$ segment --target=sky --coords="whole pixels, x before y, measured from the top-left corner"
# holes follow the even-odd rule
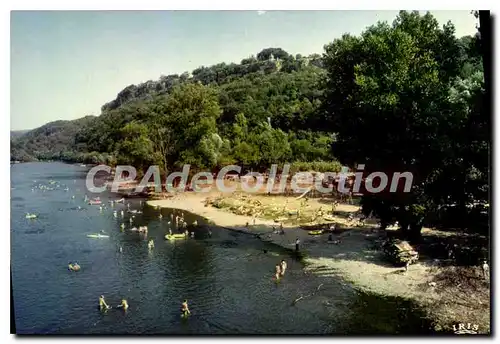
[[[120,91],[129,85],[157,79],[162,75],[177,74],[222,62],[239,63],[242,59],[269,47],[279,47],[290,53],[306,55],[323,52],[323,46],[346,33],[359,34],[367,27],[379,21],[394,21],[398,11],[158,11],[154,12],[140,11],[11,11],[11,130],[32,129],[55,120],[70,120],[89,115],[99,115],[101,106],[114,99]],[[476,19],[467,11],[431,11],[441,25],[451,20],[455,26],[457,36],[472,35],[476,32]]]

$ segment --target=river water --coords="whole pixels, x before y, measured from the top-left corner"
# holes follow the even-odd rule
[[[163,238],[169,228],[176,232],[175,225],[169,224],[170,214],[181,215],[180,211],[166,209],[160,210],[146,206],[139,200],[131,200],[130,209],[144,212],[132,215],[122,203],[110,207],[108,200],[117,198],[110,195],[99,194],[106,207],[101,211],[98,206],[89,206],[84,200],[86,167],[57,163],[27,163],[11,165],[11,264],[16,332],[22,334],[305,334],[425,334],[429,326],[419,310],[409,303],[398,299],[382,298],[358,292],[340,280],[321,278],[303,272],[303,265],[282,249],[245,234],[211,226],[212,236],[208,235],[208,227],[202,218],[184,212],[187,223],[197,221],[200,226],[190,229],[196,233],[194,239],[167,241]],[[126,298],[130,307],[126,313],[114,308],[103,313],[97,309],[98,298],[102,293],[113,307]],[[289,263],[286,275],[278,285],[272,279],[274,267],[283,258]],[[184,298],[188,300],[192,315],[187,319],[180,319],[180,305]],[[77,261],[83,268],[78,272],[70,272],[67,268],[69,261]],[[128,228],[148,225],[147,238]],[[104,231],[110,238],[92,239],[86,235]],[[155,247],[151,252],[147,246],[148,239],[154,239]],[[25,219],[26,212],[38,214],[37,219]],[[292,304],[301,295],[306,297]]]

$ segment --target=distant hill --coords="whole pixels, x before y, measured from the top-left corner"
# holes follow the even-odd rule
[[[60,160],[80,162],[95,162],[114,161],[118,156],[125,157],[129,154],[123,151],[127,145],[123,130],[127,125],[137,123],[149,126],[153,121],[151,115],[162,111],[164,102],[168,99],[173,89],[190,84],[203,85],[217,92],[216,101],[222,112],[217,124],[219,133],[224,136],[232,136],[233,127],[238,113],[250,128],[256,128],[262,124],[271,121],[275,129],[280,129],[290,134],[296,148],[294,158],[301,159],[306,156],[314,160],[326,158],[328,154],[329,134],[320,134],[324,126],[319,126],[316,116],[322,91],[318,84],[324,74],[322,55],[312,54],[308,56],[292,55],[280,48],[266,48],[254,56],[243,58],[240,63],[221,63],[210,66],[201,66],[190,73],[163,75],[157,80],[127,86],[117,94],[116,98],[103,105],[99,117],[89,116],[72,121],[53,121],[33,130],[11,132],[11,160],[25,161],[48,160]],[[310,145],[304,140],[312,140]]]
[[[78,131],[95,119],[95,116],[87,116],[82,118],[70,121],[60,120],[48,123],[36,129],[24,131],[11,131],[11,160],[26,161],[53,159],[60,159],[60,155],[64,152],[76,152],[79,148],[75,143],[75,137]]]
[[[10,131],[10,137],[13,138],[17,138],[27,133],[32,130],[27,129],[29,130],[18,130]]]

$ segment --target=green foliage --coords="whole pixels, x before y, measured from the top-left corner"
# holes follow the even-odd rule
[[[490,120],[484,109],[483,42],[480,36],[456,38],[451,22],[440,28],[433,15],[402,11],[392,24],[378,23],[369,27],[359,36],[345,35],[327,44],[323,55],[295,56],[279,48],[267,48],[239,63],[221,63],[211,66],[201,66],[190,73],[162,76],[157,80],[129,86],[120,91],[115,99],[103,105],[101,115],[72,121],[56,121],[22,135],[11,135],[11,159],[24,161],[50,159],[91,163],[128,164],[141,168],[158,163],[164,173],[187,163],[198,169],[209,169],[238,163],[248,169],[266,170],[273,164],[292,163],[292,171],[339,172],[341,165],[365,164],[365,171],[413,171],[415,178],[412,193],[405,195],[369,195],[361,200],[365,212],[373,211],[385,225],[398,220],[403,231],[416,234],[427,220],[446,218],[439,213],[453,205],[464,217],[479,211],[467,210],[472,202],[487,204],[489,189]],[[462,219],[461,223],[470,227],[471,221]]]
[[[457,202],[463,206],[479,199],[486,200],[486,194],[478,192],[478,183],[474,183],[471,172],[476,171],[475,177],[487,186],[488,169],[486,165],[489,136],[482,130],[484,126],[472,119],[480,104],[482,79],[481,71],[476,67],[479,63],[479,56],[468,39],[458,40],[454,35],[454,27],[449,23],[439,29],[437,22],[429,13],[421,17],[417,12],[401,12],[393,24],[379,23],[369,28],[358,37],[346,35],[325,47],[324,62],[328,72],[324,108],[337,135],[333,147],[338,158],[349,166],[361,161],[366,164],[365,171],[389,170],[412,171],[417,178],[412,192],[404,197],[398,194],[365,197],[364,206],[366,212],[374,211],[386,224],[397,219],[403,230],[409,230],[411,235],[418,234],[427,215],[437,210],[439,204]],[[474,186],[468,193],[467,188],[472,182]]]

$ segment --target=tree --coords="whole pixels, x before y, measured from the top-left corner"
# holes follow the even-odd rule
[[[149,125],[149,135],[154,145],[155,150],[158,152],[159,160],[161,161],[162,165],[165,175],[167,175],[169,170],[169,160],[175,150],[176,144],[176,137],[172,128],[169,123],[165,120],[165,116],[158,115],[155,121]]]
[[[385,223],[397,219],[403,231],[409,230],[409,236],[419,236],[426,214],[437,207],[436,194],[428,190],[434,185],[453,157],[460,154],[455,144],[465,117],[463,112],[452,111],[449,94],[450,87],[460,73],[459,46],[450,22],[440,29],[436,20],[428,13],[422,17],[416,12],[409,13],[402,11],[392,25],[381,23],[370,27],[359,37],[346,35],[326,46],[323,60],[328,72],[326,96],[323,103],[329,121],[338,135],[333,148],[342,162],[352,166],[358,163],[366,164],[365,171],[412,171],[417,178],[410,195],[388,194],[366,197],[365,211],[375,210]],[[439,191],[449,194],[454,185],[449,183]]]
[[[213,134],[217,133],[216,119],[220,116],[221,112],[218,102],[217,94],[213,88],[196,83],[187,83],[173,88],[162,110],[166,114],[168,114],[172,132],[174,132],[178,139],[176,140],[177,164],[189,163],[196,164],[201,167],[212,164],[212,152],[205,149],[200,149],[200,143],[207,144],[206,137],[211,138]]]
[[[288,57],[289,55],[287,52],[280,48],[266,48],[257,54],[257,59],[260,61],[266,61],[270,59],[271,55],[276,59],[284,59]]]

